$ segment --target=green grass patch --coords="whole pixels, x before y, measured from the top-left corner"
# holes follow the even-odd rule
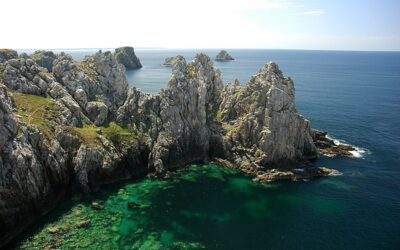
[[[49,121],[54,121],[57,117],[57,113],[55,109],[55,105],[54,101],[50,98],[41,96],[25,94],[18,92],[13,92],[14,101],[17,107],[17,114],[21,116],[26,124],[30,124],[35,125],[39,128],[40,132],[48,139],[54,138],[54,133],[53,129],[49,125]]]
[[[92,124],[90,125],[85,124],[83,127],[79,128],[77,127],[73,128],[71,132],[79,137],[87,144],[92,146],[96,146],[100,145],[99,134],[100,134],[112,142],[116,146],[120,145],[123,143],[127,143],[131,142],[135,138],[131,131],[127,129],[122,127],[114,122],[111,122],[105,126],[96,126]]]
[[[58,115],[56,110],[54,101],[50,98],[41,96],[25,94],[18,92],[13,92],[13,96],[17,107],[17,114],[22,117],[24,123],[35,125],[45,137],[46,139],[51,140],[54,138],[54,127],[50,126],[51,123],[57,120]],[[70,128],[68,131],[82,139],[85,144],[92,146],[100,146],[99,134],[108,139],[117,147],[125,143],[129,143],[138,138],[132,134],[130,130],[122,127],[114,122],[111,122],[104,126],[87,125],[86,123],[83,127],[78,127]]]

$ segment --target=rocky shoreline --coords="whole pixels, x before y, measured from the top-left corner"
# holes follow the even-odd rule
[[[347,144],[341,144],[335,143],[335,141],[331,139],[327,136],[327,132],[317,130],[313,129],[311,133],[314,143],[319,150],[320,153],[331,157],[347,157],[352,156],[352,151],[353,151],[357,150],[352,146]]]
[[[221,165],[236,168],[254,177],[256,181],[308,178],[334,174],[333,170],[325,168],[306,168],[299,170],[294,166],[315,159],[319,152],[333,152],[334,148],[344,156],[346,148],[331,145],[325,135],[311,131],[309,122],[297,112],[294,100],[294,87],[292,79],[284,76],[276,63],[268,63],[243,86],[236,82],[223,85],[219,70],[214,68],[212,60],[206,55],[200,53],[189,63],[182,57],[176,57],[167,87],[155,95],[148,94],[128,85],[125,75],[125,67],[140,67],[132,48],[125,47],[114,52],[99,52],[77,62],[64,52],[57,55],[51,52],[39,51],[29,56],[10,50],[0,50],[0,248],[31,223],[52,209],[66,195],[85,196],[99,189],[102,184],[114,182],[148,174],[164,176],[175,167],[192,162],[206,162],[214,160]]]

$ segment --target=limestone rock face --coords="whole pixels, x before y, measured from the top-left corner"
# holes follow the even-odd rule
[[[58,57],[51,51],[37,50],[39,51],[35,51],[30,57],[40,66],[45,68],[50,72],[52,72],[53,64],[54,60]]]
[[[10,59],[14,59],[18,57],[18,53],[16,51],[9,49],[0,49],[0,63],[2,63]]]
[[[9,58],[0,64],[0,165],[0,247],[33,221],[53,208],[67,192],[77,196],[87,195],[96,190],[103,184],[148,173],[160,176],[166,175],[174,167],[192,162],[217,161],[220,165],[238,169],[254,177],[256,181],[307,178],[315,176],[330,175],[334,172],[324,168],[296,170],[295,166],[317,156],[317,150],[312,139],[309,122],[298,113],[295,106],[293,81],[289,77],[285,77],[275,63],[268,63],[243,86],[236,81],[227,85],[222,84],[220,71],[214,68],[212,59],[200,53],[189,63],[182,56],[175,57],[171,76],[166,88],[155,95],[145,93],[135,88],[128,87],[124,66],[118,62],[118,55],[101,51],[78,62],[73,60],[71,56],[61,53],[52,61],[52,73],[48,71],[29,57]],[[125,53],[127,49],[122,49],[117,53]]]
[[[48,75],[46,70],[38,65],[31,59],[17,58],[19,59],[11,59],[5,62],[5,69],[3,73],[3,78],[4,84],[10,88],[24,93],[31,94],[41,95],[45,94],[49,85],[52,81],[52,78]]]
[[[215,59],[217,61],[225,61],[234,60],[234,58],[225,50],[221,50],[217,55]]]
[[[8,92],[6,87],[4,85],[0,84],[0,149],[2,149],[8,140],[14,136],[16,135],[17,129],[16,123],[14,119],[12,111],[13,107],[12,94]],[[0,160],[1,162],[1,157]]]
[[[55,77],[79,105],[87,113],[94,111],[86,109],[94,107],[86,104],[91,101],[101,102],[107,107],[111,114],[111,117],[116,114],[117,109],[125,102],[128,90],[128,84],[125,75],[125,69],[116,60],[112,53],[108,52],[99,52],[94,55],[86,57],[82,62],[75,62],[69,55],[61,54],[54,62],[53,72]],[[104,111],[103,107],[101,110]]]
[[[232,160],[243,167],[244,165],[261,166],[273,166],[279,164],[287,165],[306,160],[306,159],[315,157],[317,152],[312,140],[309,122],[297,113],[294,100],[294,88],[292,79],[283,76],[276,63],[267,63],[260,71],[260,72],[252,77],[245,87],[240,87],[238,82],[226,85],[222,91],[219,118],[223,125],[225,131],[224,136],[224,147],[227,158],[232,158]]]
[[[140,61],[137,57],[134,52],[134,48],[132,47],[122,47],[115,49],[115,57],[118,62],[126,67],[126,69],[137,69],[142,67],[142,65]]]
[[[120,124],[127,127],[131,127],[138,132],[148,134],[151,138],[155,138],[157,134],[160,129],[159,126],[161,126],[160,109],[160,95],[152,95],[141,91],[135,88],[130,88],[128,92],[127,98],[124,104],[118,109],[116,117],[116,121]]]
[[[86,109],[88,113],[89,118],[93,121],[95,125],[102,125],[107,121],[108,109],[106,105],[102,102],[98,102],[92,101],[94,102],[88,102]]]
[[[201,161],[210,160],[209,155],[211,130],[210,127],[215,120],[213,115],[216,111],[215,103],[223,86],[220,76],[219,70],[215,70],[209,57],[203,54],[198,54],[193,62],[186,63],[185,59],[181,58],[175,63],[171,77],[166,89],[160,93],[160,113],[161,127],[150,155],[150,160],[149,164],[155,167],[158,172],[162,172],[172,166],[186,162],[195,161]]]

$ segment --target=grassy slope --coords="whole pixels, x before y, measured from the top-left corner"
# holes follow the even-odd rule
[[[50,125],[51,121],[56,120],[58,115],[56,110],[54,101],[49,97],[25,94],[18,92],[13,92],[14,99],[17,107],[17,114],[21,116],[24,122],[28,124],[36,125],[49,141],[54,137],[54,130]],[[120,126],[114,122],[111,122],[105,126],[85,125],[81,128],[75,127],[68,130],[82,139],[87,144],[91,146],[100,146],[99,136],[98,129],[102,135],[113,142],[114,144],[119,143],[125,143],[134,139],[133,134],[127,129]]]
[[[14,99],[17,107],[17,114],[21,116],[26,124],[36,125],[48,140],[54,137],[54,132],[49,123],[51,121],[57,119],[57,113],[55,109],[55,103],[51,98],[34,95],[23,94],[18,92],[13,92]]]

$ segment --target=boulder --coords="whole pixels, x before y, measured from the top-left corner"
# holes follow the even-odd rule
[[[108,113],[108,109],[106,105],[102,102],[98,102],[94,101],[88,103],[86,107],[86,110],[88,114],[88,117],[93,121],[95,125],[103,125],[107,120]]]

